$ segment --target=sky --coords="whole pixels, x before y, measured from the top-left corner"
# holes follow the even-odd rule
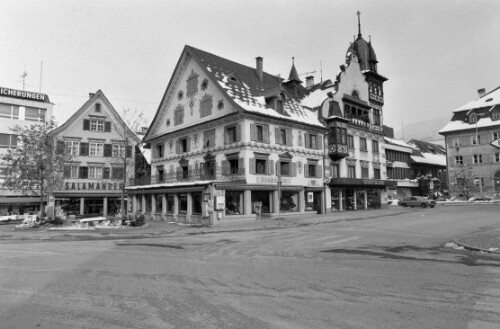
[[[384,124],[399,127],[449,116],[454,109],[476,98],[478,88],[484,88],[488,91],[500,86],[500,0],[453,1],[418,1],[384,0],[379,1],[313,0],[198,1],[142,0],[88,0],[84,1],[62,0],[39,1],[17,0],[0,0],[0,44],[4,45],[0,57],[0,87],[23,89],[22,75],[26,71],[25,90],[45,92],[54,104],[54,117],[61,124],[83,105],[91,92],[101,89],[118,112],[127,109],[142,111],[150,121],[154,117],[182,50],[186,44],[248,66],[255,66],[255,57],[263,56],[265,72],[288,77],[293,57],[299,74],[304,77],[314,72],[315,80],[334,79],[345,59],[346,50],[358,31],[356,11],[361,11],[361,32],[367,41],[370,35],[377,56],[379,73],[389,79],[385,84]]]

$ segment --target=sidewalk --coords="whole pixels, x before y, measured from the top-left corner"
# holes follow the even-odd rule
[[[467,249],[472,250],[500,254],[500,229],[494,229],[486,231],[466,236],[455,240],[454,242],[459,245]]]

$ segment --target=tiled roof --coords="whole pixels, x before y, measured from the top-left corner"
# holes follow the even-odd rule
[[[428,142],[412,139],[408,143],[413,149],[412,155],[410,156],[412,161],[416,163],[436,165],[439,166],[446,166],[446,151],[444,147],[440,145]]]
[[[192,53],[213,77],[232,100],[245,111],[316,126],[324,127],[322,123],[319,121],[317,112],[303,107],[294,92],[290,91],[290,87],[282,85],[282,78],[264,72],[262,81],[260,80],[255,68],[246,66],[186,45],[186,50]],[[265,98],[271,96],[277,96],[282,92],[287,95],[283,101],[284,111],[280,112],[266,106]],[[301,85],[300,88],[304,89]]]

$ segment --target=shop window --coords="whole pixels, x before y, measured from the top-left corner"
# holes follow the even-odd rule
[[[269,127],[268,125],[258,124],[251,124],[250,127],[250,139],[253,141],[265,143],[269,143]]]
[[[180,194],[179,197],[179,213],[187,213],[188,206],[187,205],[187,195],[185,194]]]
[[[215,147],[215,129],[211,129],[213,130],[205,131],[204,134],[204,148],[208,148]]]
[[[152,212],[152,195],[150,194],[146,194],[145,197],[145,201],[146,203],[145,208],[145,212],[150,213]]]
[[[192,193],[192,214],[196,214],[198,215],[202,213],[202,193]]]
[[[298,193],[296,192],[283,191],[282,193],[280,207],[280,211],[283,212],[297,212],[298,210]]]
[[[239,191],[227,191],[226,189],[225,195],[226,211],[226,215],[236,215],[243,214],[243,204],[241,201],[243,196],[243,192]]]
[[[270,193],[272,192],[266,191],[252,191],[251,194],[252,209],[252,213],[255,213],[255,203],[257,202],[261,203],[261,213],[270,213],[272,209],[271,210],[270,203]]]
[[[167,201],[166,209],[166,213],[169,214],[173,214],[174,212],[174,196],[172,195],[167,195],[166,201]]]
[[[19,119],[19,106],[15,105],[0,103],[0,118],[17,119]]]

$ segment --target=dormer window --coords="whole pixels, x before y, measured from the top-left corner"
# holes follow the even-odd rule
[[[475,114],[471,114],[470,116],[469,114],[469,123],[474,124],[477,122],[477,116]]]

